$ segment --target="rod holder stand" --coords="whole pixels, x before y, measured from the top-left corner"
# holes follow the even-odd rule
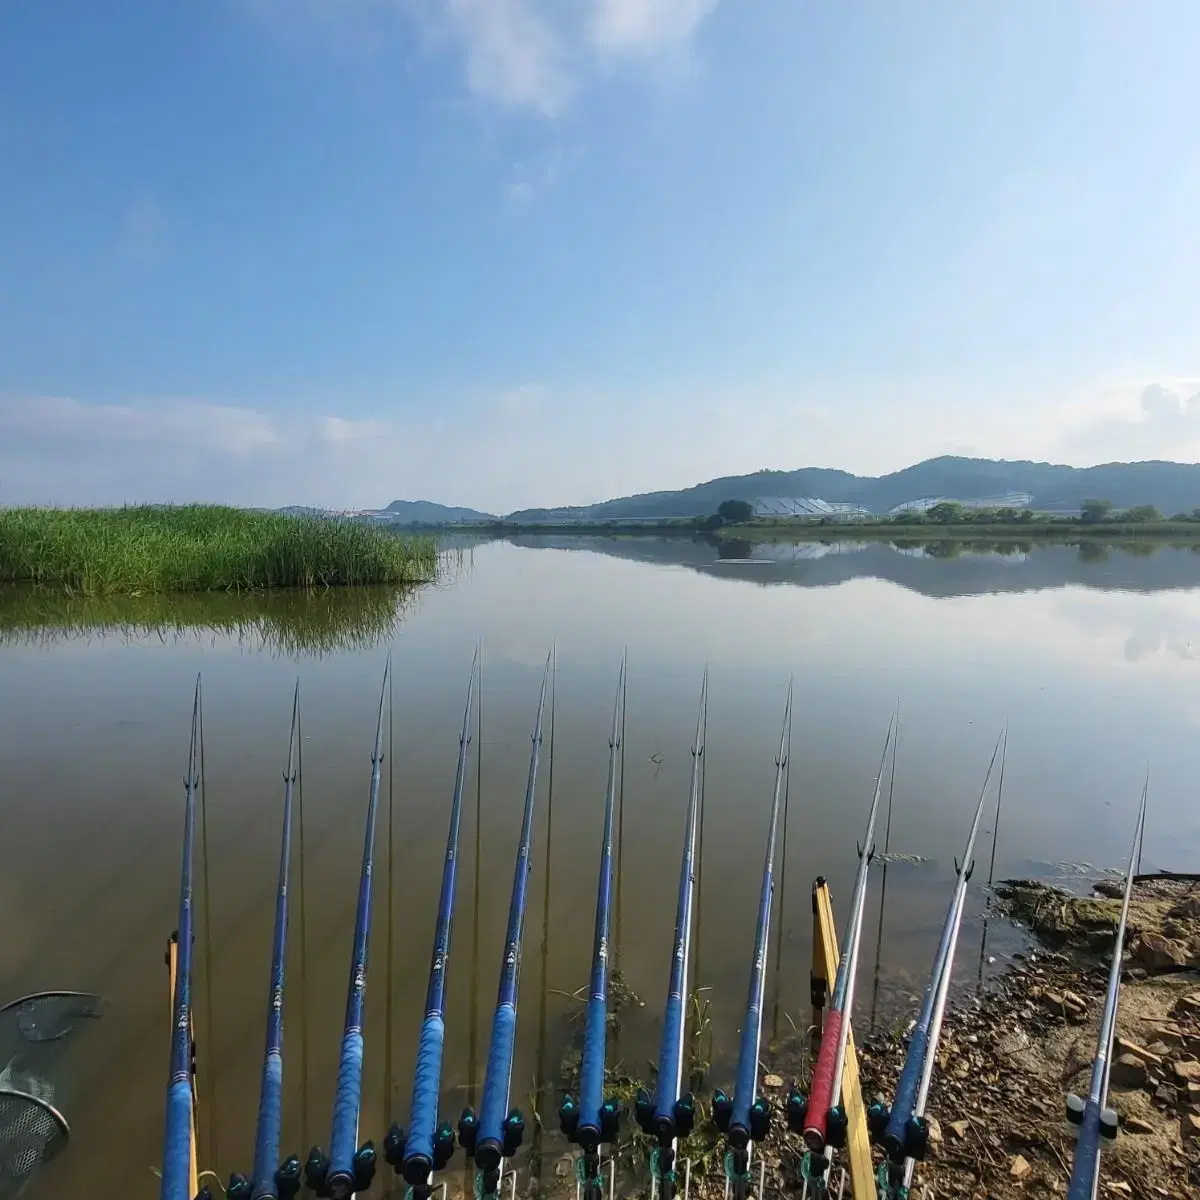
[[[1117,1112],[1109,1107],[1105,1107],[1100,1114],[1099,1131],[1102,1141],[1110,1145],[1114,1142],[1117,1136],[1119,1125],[1119,1118]]]
[[[313,1146],[310,1151],[304,1169],[305,1181],[308,1189],[312,1191],[322,1200],[328,1200],[327,1180],[330,1166],[328,1158],[319,1146]]]
[[[808,1103],[806,1095],[800,1091],[797,1085],[793,1084],[786,1101],[786,1117],[789,1130],[794,1133],[802,1133],[806,1121],[808,1109]]]
[[[302,1181],[301,1177],[302,1171],[301,1164],[298,1156],[292,1154],[280,1165],[275,1174],[275,1184],[279,1200],[294,1200],[300,1191]]]
[[[392,1168],[394,1173],[398,1174],[402,1171],[406,1149],[406,1131],[397,1123],[393,1123],[385,1136],[383,1143],[383,1153],[384,1161]]]

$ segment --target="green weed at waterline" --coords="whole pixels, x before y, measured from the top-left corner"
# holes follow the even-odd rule
[[[251,511],[221,506],[194,505],[85,509],[0,509],[0,582],[17,582],[87,594],[235,591],[419,583],[434,579],[438,561],[436,541],[424,536],[400,536],[374,525],[341,518]]]

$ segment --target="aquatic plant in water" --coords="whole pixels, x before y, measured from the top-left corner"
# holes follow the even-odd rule
[[[0,509],[0,582],[21,582],[87,594],[261,590],[429,582],[436,576],[438,555],[434,538],[396,534],[377,525],[336,517],[259,512],[219,506],[194,505],[85,509]]]

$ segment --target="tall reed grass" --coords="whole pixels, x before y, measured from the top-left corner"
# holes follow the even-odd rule
[[[438,560],[436,541],[428,537],[395,534],[377,526],[338,518],[251,511],[228,507],[195,505],[84,509],[17,508],[0,511],[0,582],[21,582],[87,594],[233,591],[429,582],[436,576]]]

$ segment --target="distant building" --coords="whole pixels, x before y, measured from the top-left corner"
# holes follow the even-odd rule
[[[753,501],[755,516],[765,517],[825,518],[839,520],[863,520],[877,514],[861,504],[829,501],[816,497],[759,497]],[[885,511],[886,515],[893,516],[908,512],[925,512],[941,502],[957,503],[968,509],[1028,508],[1032,503],[1032,494],[1025,492],[1011,492],[1001,495],[960,499],[944,496],[930,496],[915,498],[896,505]]]
[[[941,502],[956,503],[968,509],[1028,508],[1032,502],[1032,494],[1024,492],[1012,492],[1001,495],[988,497],[961,499],[946,496],[924,497],[904,502],[888,509],[888,515],[896,515],[906,512],[925,512]]]
[[[860,505],[842,502],[830,502],[819,498],[807,497],[760,497],[753,501],[755,516],[774,516],[845,519],[860,519],[871,515],[867,509]]]
[[[887,510],[887,515],[897,515],[907,512],[925,512],[944,499],[944,497],[924,497],[903,502],[894,506]]]

